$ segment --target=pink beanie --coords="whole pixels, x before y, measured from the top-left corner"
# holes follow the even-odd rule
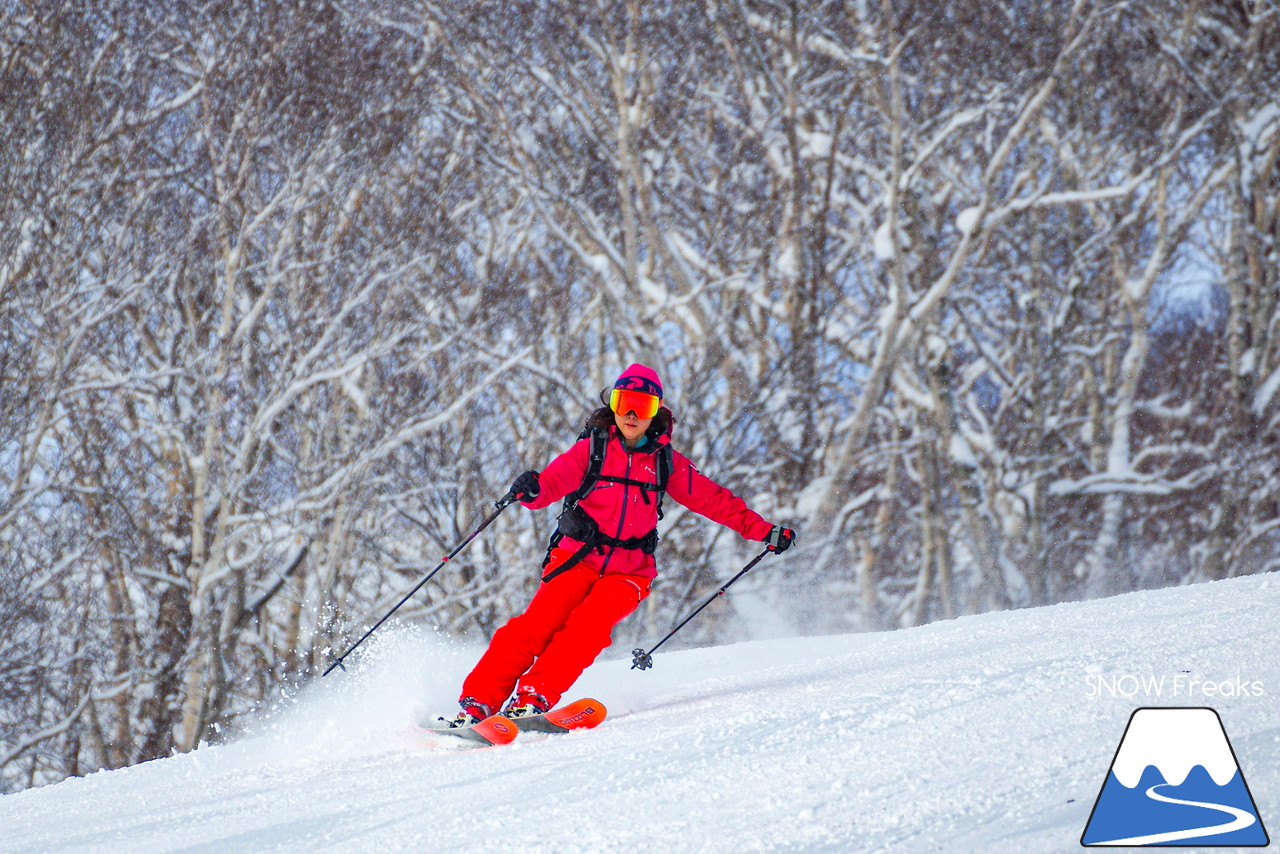
[[[636,362],[625,369],[614,384],[613,388],[638,391],[655,395],[661,399],[663,395],[663,389],[658,374],[651,368]]]

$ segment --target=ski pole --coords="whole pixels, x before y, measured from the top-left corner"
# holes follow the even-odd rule
[[[653,666],[652,654],[668,640],[717,598],[724,595],[729,587],[748,572],[768,554],[773,550],[766,548],[704,602],[661,640],[646,652],[643,648],[633,649],[633,660],[632,669],[646,670]]]
[[[493,522],[508,506],[516,501],[515,492],[509,492],[496,502],[496,509],[468,536],[459,544],[429,573],[384,616],[357,641],[340,656],[335,658],[330,654],[332,662],[321,676],[326,676],[336,668],[346,670],[342,662],[420,589],[442,568]]]

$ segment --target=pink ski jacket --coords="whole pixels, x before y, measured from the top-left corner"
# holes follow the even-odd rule
[[[733,530],[749,540],[765,540],[773,526],[749,508],[743,500],[699,472],[687,458],[672,449],[672,466],[665,493],[683,506]],[[655,495],[639,487],[601,479],[578,503],[606,535],[622,540],[645,535],[657,525],[657,503]],[[581,486],[589,464],[591,438],[578,440],[570,449],[556,457],[539,475],[540,492],[536,498],[523,504],[531,509],[546,508]],[[657,484],[656,451],[671,440],[667,433],[631,451],[626,448],[616,427],[611,427],[600,474]],[[657,573],[654,557],[640,550],[601,546],[582,559],[603,574],[632,574],[652,579]],[[565,535],[557,551],[570,555],[584,544]],[[544,575],[557,567],[545,566]]]

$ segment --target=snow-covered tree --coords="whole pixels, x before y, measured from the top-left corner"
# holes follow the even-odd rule
[[[189,749],[318,669],[393,605],[488,513],[514,475],[570,445],[602,386],[633,360],[659,368],[677,419],[675,445],[768,518],[797,527],[801,547],[735,587],[802,632],[867,629],[1275,568],[1280,460],[1280,19],[1263,4],[1176,0],[965,3],[633,0],[214,3],[0,4],[0,559],[0,779],[7,790]],[[400,618],[485,636],[528,599],[555,513],[512,509],[400,611]],[[618,644],[654,640],[759,549],[667,501],[659,583]],[[717,642],[750,635],[748,618],[721,606],[707,611],[673,643]]]

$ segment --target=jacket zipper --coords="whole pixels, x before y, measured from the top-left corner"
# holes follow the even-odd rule
[[[629,484],[623,483],[623,494],[618,526],[614,535],[614,539],[621,539],[627,509]],[[631,470],[633,455],[621,442],[619,437],[619,442],[627,456],[626,470],[623,476],[629,480]],[[616,550],[611,546],[599,572],[599,577],[603,578],[608,564]]]

